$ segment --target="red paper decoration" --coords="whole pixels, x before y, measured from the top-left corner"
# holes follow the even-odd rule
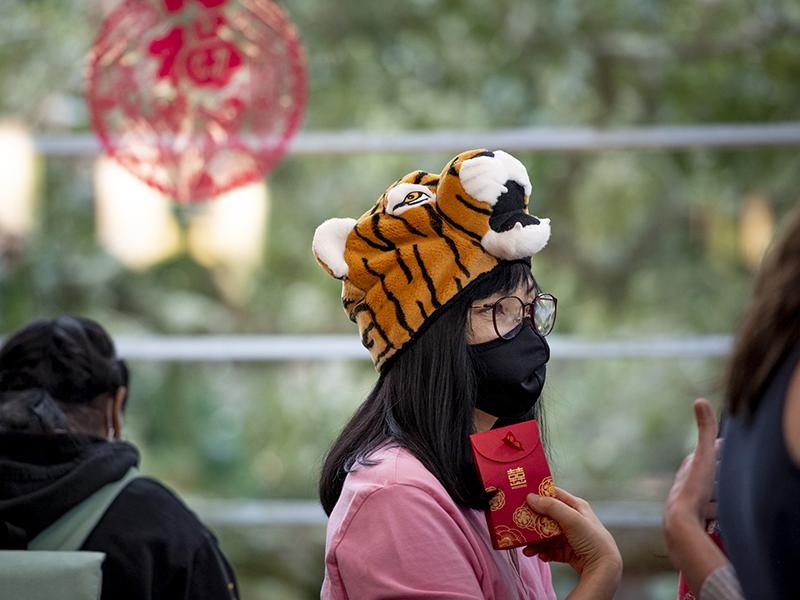
[[[204,200],[263,177],[281,158],[300,122],[306,98],[306,71],[304,54],[295,29],[279,7],[270,0],[126,0],[105,21],[90,57],[87,93],[93,125],[105,150],[136,176],[180,203]]]

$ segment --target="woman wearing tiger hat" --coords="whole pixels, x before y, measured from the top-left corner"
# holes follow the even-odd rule
[[[345,311],[355,323],[380,375],[376,385],[334,443],[323,466],[320,484],[321,503],[329,516],[322,598],[436,598],[555,599],[547,560],[567,561],[581,576],[569,598],[612,598],[621,574],[621,558],[613,540],[585,501],[559,489],[555,498],[530,496],[534,510],[557,521],[564,534],[557,544],[538,549],[493,551],[482,511],[488,507],[490,495],[483,488],[471,454],[469,437],[472,433],[541,416],[540,397],[550,352],[545,338],[555,323],[556,298],[541,292],[531,272],[531,259],[549,240],[549,221],[528,214],[531,185],[523,163],[503,151],[474,150],[457,155],[438,175],[416,170],[391,185],[368,212],[357,219],[330,219],[317,228],[312,247],[320,266],[343,283],[342,300]]]

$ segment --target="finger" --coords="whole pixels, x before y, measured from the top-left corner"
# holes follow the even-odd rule
[[[716,441],[717,435],[717,421],[713,409],[710,404],[706,399],[701,398],[694,401],[694,408],[695,416],[698,428],[698,438],[697,447],[695,454],[703,455],[698,460],[702,462],[708,456],[715,456]]]
[[[538,542],[527,546],[523,549],[523,553],[527,556],[531,557],[543,552],[552,554],[553,553],[563,549],[563,538],[559,537],[558,540],[546,541]]]
[[[558,555],[563,549],[559,547],[549,547],[548,545],[541,543],[527,546],[523,549],[523,554],[528,557],[538,556],[543,561],[547,562],[553,560],[553,557]]]
[[[701,480],[712,479],[717,456],[716,447],[717,424],[713,409],[708,401],[702,398],[695,401],[694,409],[698,430],[698,440],[694,455],[687,469],[687,478]]]
[[[694,456],[694,453],[692,452],[685,457],[681,463],[679,467],[679,470],[685,470],[687,467],[692,461]]]
[[[674,485],[681,484],[685,481],[687,477],[692,466],[692,462],[694,457],[694,452],[685,457],[681,464],[676,472],[674,480]]]
[[[555,490],[556,492],[555,497],[581,513],[585,513],[587,510],[591,510],[589,503],[585,500],[568,492],[562,488],[556,487]]]
[[[538,542],[527,547],[533,551],[533,554],[544,552],[552,554],[563,550],[567,544],[563,537],[559,536],[560,537]]]
[[[705,516],[706,520],[713,520],[717,519],[717,503],[712,501],[708,503]]]
[[[579,512],[561,500],[554,497],[542,496],[532,493],[527,495],[527,501],[533,510],[541,514],[552,518],[562,526],[562,528],[567,528],[579,525],[583,519]]]

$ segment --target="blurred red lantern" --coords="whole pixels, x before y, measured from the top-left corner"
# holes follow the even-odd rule
[[[142,180],[180,203],[206,200],[231,189],[261,179],[281,158],[301,120],[306,94],[306,70],[304,54],[296,30],[279,7],[270,0],[125,0],[106,19],[90,56],[87,93],[93,125],[106,152]]]

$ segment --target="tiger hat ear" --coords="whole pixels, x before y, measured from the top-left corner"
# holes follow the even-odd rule
[[[344,257],[346,241],[350,233],[355,227],[357,220],[352,218],[333,218],[327,220],[318,226],[313,237],[312,250],[318,262],[329,274],[338,279],[346,279],[349,269]]]

